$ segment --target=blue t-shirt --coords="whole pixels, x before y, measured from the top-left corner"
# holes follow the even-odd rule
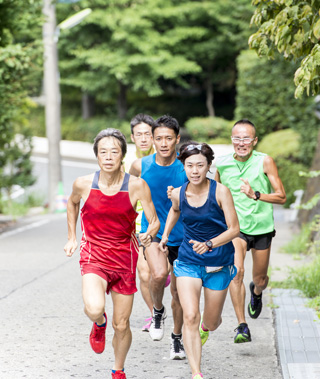
[[[172,205],[171,201],[167,196],[167,187],[172,186],[175,188],[182,186],[187,181],[187,177],[182,164],[177,158],[170,166],[161,166],[157,164],[155,160],[156,156],[156,152],[155,154],[142,158],[141,163],[141,177],[146,181],[150,188],[153,202],[161,225],[157,237],[161,239],[164,229],[168,213]],[[168,246],[180,246],[183,236],[183,226],[180,218],[170,234],[168,241]],[[148,227],[148,222],[143,212],[141,224],[141,233],[145,233]]]
[[[188,202],[185,193],[187,186],[190,182],[184,184],[180,191],[180,200],[179,207],[181,212],[180,217],[183,223],[183,241],[179,249],[178,256],[178,260],[188,263],[205,266],[226,266],[234,264],[234,247],[232,241],[226,244],[215,248],[201,255],[193,251],[192,245],[188,242],[192,240],[204,242],[215,237],[228,230],[224,214],[216,200],[216,189],[217,185],[216,181],[210,179],[210,187],[207,200],[201,207],[192,207]]]

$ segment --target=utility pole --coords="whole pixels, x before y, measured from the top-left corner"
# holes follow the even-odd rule
[[[49,209],[52,213],[55,209],[55,201],[58,194],[59,184],[62,180],[60,146],[61,134],[61,125],[60,112],[61,100],[59,84],[58,63],[57,39],[56,32],[56,23],[55,6],[53,0],[43,0],[43,12],[45,19],[43,26],[44,60],[44,82],[45,104],[45,112],[46,134],[48,142],[48,178],[49,200]]]

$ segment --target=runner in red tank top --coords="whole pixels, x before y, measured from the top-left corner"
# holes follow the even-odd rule
[[[81,211],[82,240],[80,246],[80,263],[82,278],[82,290],[85,312],[93,323],[89,341],[92,348],[96,353],[103,353],[105,345],[105,332],[107,321],[105,310],[105,293],[111,291],[113,306],[113,325],[114,331],[113,344],[115,359],[112,375],[112,379],[125,379],[124,363],[131,344],[132,336],[129,323],[133,302],[133,294],[137,291],[135,282],[138,244],[135,234],[136,204],[139,199],[149,222],[149,227],[146,233],[140,234],[139,238],[143,246],[148,247],[159,230],[160,224],[151,199],[150,189],[144,180],[134,177],[121,171],[122,160],[126,153],[126,143],[125,138],[121,132],[115,129],[106,129],[99,133],[95,139],[93,148],[101,170],[91,175],[80,177],[73,183],[73,190],[68,202],[67,210],[68,226],[68,241],[64,249],[67,255],[71,257],[77,248],[76,227],[80,206],[80,200],[85,201]]]

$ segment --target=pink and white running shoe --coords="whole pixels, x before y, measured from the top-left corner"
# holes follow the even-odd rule
[[[150,324],[151,326],[152,317],[147,318],[145,320],[146,324],[142,327],[142,331],[145,332],[149,332]]]

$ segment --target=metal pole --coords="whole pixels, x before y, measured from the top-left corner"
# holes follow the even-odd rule
[[[44,82],[45,104],[45,113],[46,133],[48,141],[48,183],[49,195],[48,193],[49,209],[52,213],[55,209],[55,202],[58,194],[59,182],[62,182],[60,147],[61,133],[60,108],[61,103],[59,83],[58,64],[57,39],[55,35],[56,29],[56,23],[55,6],[52,0],[43,0],[43,13],[45,16],[45,21],[43,27],[44,59]]]

